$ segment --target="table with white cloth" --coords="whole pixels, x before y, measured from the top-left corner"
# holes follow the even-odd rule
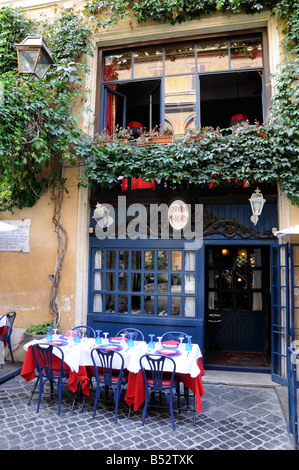
[[[129,347],[127,343],[123,348],[119,343],[111,343],[98,345],[93,338],[83,338],[79,344],[72,341],[55,339],[51,342],[44,339],[40,341],[34,340],[24,345],[26,353],[21,373],[21,376],[27,381],[35,379],[35,361],[32,350],[32,346],[37,343],[57,345],[63,352],[65,369],[69,374],[67,385],[70,390],[76,392],[80,383],[84,395],[89,396],[90,379],[94,374],[93,372],[94,368],[91,356],[91,351],[94,347],[107,348],[114,348],[121,354],[124,359],[124,370],[128,375],[128,383],[125,398],[126,403],[136,411],[141,406],[145,399],[145,388],[144,381],[140,365],[140,357],[149,352],[155,352],[155,350],[149,351],[148,344],[144,341],[134,341],[134,347]],[[201,353],[198,345],[192,344],[192,351],[189,352],[184,349],[178,350],[178,354],[170,357],[175,360],[176,368],[176,375],[179,375],[182,381],[189,389],[195,393],[198,414],[202,411],[200,398],[204,393],[202,382],[202,376],[204,372],[201,360]],[[58,348],[53,348],[55,360],[53,364],[53,368],[59,368],[61,363],[61,354]],[[112,364],[114,369],[119,369],[121,361],[118,355],[115,355]],[[170,361],[165,360],[165,371],[170,370]],[[165,354],[171,354],[169,351]]]

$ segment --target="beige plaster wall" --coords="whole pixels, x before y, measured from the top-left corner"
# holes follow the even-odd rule
[[[57,235],[52,221],[53,211],[53,203],[49,193],[45,192],[39,200],[31,209],[16,210],[14,214],[6,213],[0,213],[0,220],[10,220],[31,219],[31,224],[29,241],[30,253],[0,251],[0,315],[15,310],[17,314],[14,325],[13,336],[13,342],[17,359],[21,359],[23,355],[23,349],[18,347],[18,343],[21,339],[25,329],[32,324],[38,324],[53,319],[49,310],[50,287],[51,283],[49,277],[55,271],[57,247]],[[62,270],[58,297],[61,314],[60,329],[65,331],[74,326],[75,308],[76,260],[76,253],[78,200],[77,179],[78,170],[68,169],[64,173],[68,181],[69,194],[64,194],[62,217],[62,224],[68,234],[68,246]]]

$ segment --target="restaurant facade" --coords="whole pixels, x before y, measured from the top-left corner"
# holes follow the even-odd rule
[[[72,186],[63,204],[62,220],[70,238],[59,290],[60,328],[65,331],[76,325],[87,324],[98,330],[112,334],[127,326],[142,330],[147,341],[149,333],[160,337],[166,331],[181,331],[191,336],[193,342],[199,344],[206,368],[232,368],[236,370],[257,370],[272,373],[273,379],[283,383],[285,379],[284,359],[288,335],[289,303],[292,297],[293,328],[296,314],[295,298],[297,246],[297,236],[284,238],[281,244],[274,234],[276,230],[299,223],[299,209],[291,205],[277,184],[248,185],[243,181],[234,181],[225,188],[218,188],[215,184],[197,185],[184,181],[180,186],[158,179],[148,182],[138,178],[120,178],[117,188],[76,189],[75,182],[81,170],[68,168],[66,172]],[[169,25],[148,21],[143,24],[122,22],[116,27],[94,34],[96,53],[86,59],[92,72],[86,78],[85,87],[91,90],[88,106],[93,110],[94,122],[83,116],[81,126],[89,134],[112,133],[116,127],[136,129],[142,128],[153,129],[161,125],[178,138],[198,127],[227,128],[241,121],[265,123],[269,118],[272,87],[268,85],[280,61],[280,34],[277,17],[263,11],[250,17],[246,13],[209,15],[179,24]],[[56,235],[51,228],[50,196],[45,192],[34,207],[0,215],[3,220],[30,219],[30,249],[28,253],[0,252],[1,273],[1,312],[16,310],[15,347],[20,358],[23,354],[21,340],[24,330],[32,323],[40,323],[51,318],[48,308],[49,282],[56,261]],[[42,12],[50,18],[58,14],[53,2],[33,1],[22,2],[29,18],[37,18]],[[260,216],[254,220],[250,200],[253,194],[261,194],[265,202]],[[54,2],[62,9],[82,7],[62,1]],[[109,211],[104,218],[96,215],[103,209]]]

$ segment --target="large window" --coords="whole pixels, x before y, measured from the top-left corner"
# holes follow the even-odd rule
[[[196,295],[196,252],[179,250],[123,250],[117,249],[105,250],[93,249],[92,276],[92,309],[93,313],[129,314],[140,316],[158,316],[195,317]]]
[[[261,35],[222,39],[208,39],[163,45],[137,47],[133,49],[110,51],[104,52],[103,85],[102,127],[111,135],[116,126],[126,128],[130,122],[139,123],[149,130],[161,124],[172,129],[175,134],[182,134],[190,127],[198,126],[229,127],[232,116],[236,114],[246,115],[250,123],[263,122],[263,68]]]

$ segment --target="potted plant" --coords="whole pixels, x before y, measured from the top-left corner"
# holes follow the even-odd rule
[[[48,333],[48,327],[53,325],[51,321],[44,321],[43,323],[34,325],[34,324],[29,326],[25,331],[23,337],[23,343],[26,344],[26,343],[35,339],[39,340],[45,338],[47,333]]]

